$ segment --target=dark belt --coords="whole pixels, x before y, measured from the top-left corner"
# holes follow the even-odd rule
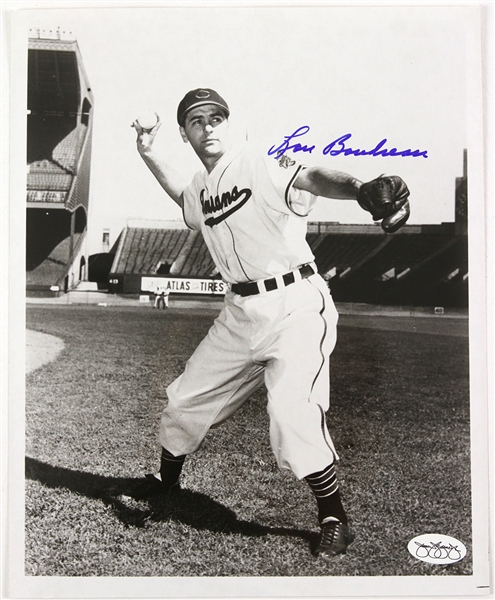
[[[279,287],[279,283],[275,277],[268,279],[252,282],[233,284],[231,287],[232,292],[244,297],[258,294],[267,291],[271,291],[276,289]],[[308,263],[296,269],[301,274],[301,279],[305,279],[318,272],[312,263]],[[283,285],[286,286],[290,285],[296,281],[296,277],[294,271],[290,271],[282,276]]]

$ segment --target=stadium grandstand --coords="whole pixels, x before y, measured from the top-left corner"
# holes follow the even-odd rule
[[[60,294],[77,288],[83,281],[96,282],[98,289],[121,295],[142,295],[164,287],[174,293],[223,294],[225,289],[200,233],[188,230],[182,222],[128,222],[112,248],[88,257],[86,251],[93,114],[93,96],[77,42],[72,39],[63,39],[60,31],[46,33],[35,30],[28,41],[27,190],[27,209],[26,280],[28,294]],[[455,182],[455,222],[436,225],[407,225],[392,235],[386,235],[378,225],[353,225],[309,222],[307,237],[320,272],[326,279],[336,302],[423,306],[468,307],[467,188],[467,154],[464,150],[464,172]]]
[[[467,192],[467,155],[464,151],[464,175],[456,179],[455,192],[455,222],[435,225],[406,225],[393,235],[386,235],[379,225],[347,225],[335,223],[308,222],[307,240],[313,251],[319,271],[328,283],[336,302],[467,308],[468,302]],[[113,294],[141,294],[163,286],[173,293],[223,293],[224,287],[216,285],[194,285],[198,280],[205,282],[218,280],[219,276],[201,234],[190,230],[180,222],[147,223],[130,221],[119,237],[113,250],[111,266],[108,260],[108,289]]]
[[[87,278],[87,259],[85,249],[88,208],[91,152],[93,95],[84,68],[80,51],[75,40],[63,39],[60,31],[46,33],[32,30],[28,42],[27,181],[26,281],[27,293],[68,291]]]

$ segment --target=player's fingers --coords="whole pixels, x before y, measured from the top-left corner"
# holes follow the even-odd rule
[[[161,122],[160,121],[150,130],[150,134],[154,135],[152,136],[156,135],[156,134],[161,126]]]
[[[149,143],[152,143],[158,131],[161,126],[161,122],[159,119],[158,115],[157,114],[158,120],[156,124],[149,132]]]
[[[138,140],[141,135],[142,135],[143,131],[143,130],[138,121],[136,120],[135,119],[131,125],[131,127],[133,127],[136,131]]]
[[[156,118],[157,116],[157,121],[156,123],[150,131],[150,134],[156,134],[156,133],[159,129],[160,128],[162,123],[160,118],[158,114],[155,111]]]
[[[131,125],[131,127],[135,128],[137,135],[136,141],[139,147],[150,147],[152,144],[158,130],[161,126],[161,121],[159,115],[155,112],[156,118],[157,116],[157,121],[153,128],[148,130],[148,129],[145,130],[140,124],[138,119],[135,119]]]
[[[150,136],[147,131],[144,130],[139,123],[137,119],[131,124],[131,127],[134,127],[137,135],[136,140],[137,145],[142,147],[150,145]],[[145,136],[146,133],[146,138]]]

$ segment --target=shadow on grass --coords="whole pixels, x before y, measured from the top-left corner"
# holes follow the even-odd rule
[[[316,534],[307,530],[264,526],[254,522],[239,520],[233,511],[204,494],[184,489],[172,490],[167,496],[151,498],[145,502],[136,502],[129,498],[123,499],[125,492],[133,488],[142,479],[108,477],[54,466],[26,456],[25,465],[26,478],[38,482],[50,488],[63,488],[90,498],[101,500],[104,504],[112,508],[117,518],[127,526],[144,527],[147,522],[176,521],[199,530],[205,529],[215,532],[253,536],[275,535],[302,538],[314,546]]]

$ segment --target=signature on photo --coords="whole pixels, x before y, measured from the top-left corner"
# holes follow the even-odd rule
[[[346,143],[353,136],[350,132],[335,139],[325,146],[322,151],[323,155],[337,156],[341,155],[348,156],[364,156],[385,157],[389,156],[408,157],[419,157],[428,158],[427,150],[422,150],[409,148],[402,150],[397,149],[396,147],[386,148],[387,138],[384,138],[375,145],[372,149],[368,150],[356,148],[346,147]],[[307,124],[298,128],[291,134],[284,137],[284,141],[277,146],[273,144],[268,151],[268,155],[278,159],[288,151],[296,152],[312,153],[316,147],[315,145],[303,144],[294,139],[304,137],[311,129]]]

